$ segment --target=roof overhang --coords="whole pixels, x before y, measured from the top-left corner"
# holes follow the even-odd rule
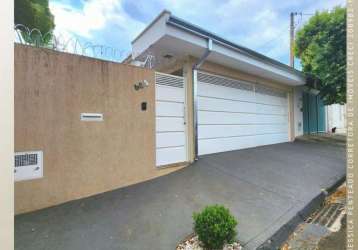
[[[177,60],[189,56],[200,58],[204,54],[207,49],[209,39],[212,39],[212,45],[211,52],[206,59],[206,61],[212,62],[251,74],[276,81],[286,85],[296,86],[305,84],[305,77],[301,72],[270,58],[251,50],[228,41],[214,34],[213,34],[174,16],[169,11],[163,11],[132,43],[132,60],[141,57],[148,52],[156,58],[161,58],[166,55],[170,55]]]

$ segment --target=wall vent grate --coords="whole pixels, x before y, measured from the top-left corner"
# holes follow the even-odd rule
[[[261,84],[256,84],[255,87],[255,92],[258,93],[268,95],[284,98],[287,98],[287,92],[276,89],[271,88],[264,86]]]
[[[227,87],[245,90],[250,91],[254,91],[257,93],[284,98],[286,98],[288,93],[282,90],[271,88],[258,83],[251,83],[226,77],[219,76],[201,72],[198,72],[198,81],[203,83],[207,83]]]
[[[25,152],[17,152],[15,153],[14,166],[14,173],[15,181],[19,181],[26,180],[41,178],[43,177],[43,152],[41,151],[29,151]]]
[[[156,72],[155,75],[155,83],[161,85],[169,86],[173,87],[184,88],[184,77],[177,76],[161,73]]]
[[[37,165],[38,163],[38,154],[34,153],[30,153],[32,154],[23,154],[15,155],[15,167],[30,166]]]
[[[199,71],[197,75],[199,83],[200,82],[207,83],[217,85],[233,88],[235,88],[249,91],[253,91],[255,89],[254,88],[253,84],[234,79],[208,74],[200,72]]]

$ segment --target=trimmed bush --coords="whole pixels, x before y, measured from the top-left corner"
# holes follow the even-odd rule
[[[229,210],[223,206],[219,205],[214,205],[205,207],[202,212],[193,214],[194,224],[194,231],[198,236],[199,240],[203,243],[205,248],[214,249],[222,249],[225,243],[233,243],[237,234],[236,230],[237,222],[235,218],[231,215]]]

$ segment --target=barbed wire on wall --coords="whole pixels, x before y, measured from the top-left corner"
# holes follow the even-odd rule
[[[91,57],[116,62],[120,62],[131,54],[131,52],[127,50],[123,50],[109,46],[96,44],[86,41],[80,39],[72,35],[71,36],[67,35],[58,34],[54,34],[50,32],[42,34],[40,30],[36,28],[31,29],[26,26],[22,24],[17,24],[14,26],[15,34],[15,43],[50,49],[57,51]]]

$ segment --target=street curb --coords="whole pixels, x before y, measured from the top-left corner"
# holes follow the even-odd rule
[[[346,179],[345,174],[344,176],[335,181],[333,184],[326,188],[315,197],[302,209],[292,218],[285,224],[280,228],[269,238],[262,244],[256,250],[275,250],[279,249],[282,245],[294,231],[298,225],[304,222],[310,215],[321,206],[327,196],[329,195],[341,185],[343,184]]]

